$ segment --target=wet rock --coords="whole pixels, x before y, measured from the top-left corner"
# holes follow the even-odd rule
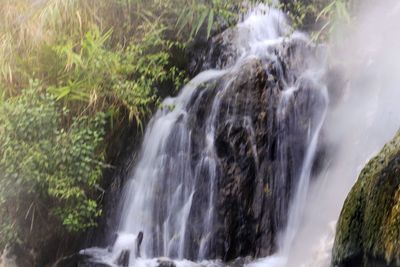
[[[130,251],[128,250],[123,250],[120,254],[116,262],[117,265],[123,267],[128,267],[129,265],[130,255]]]
[[[143,232],[139,232],[138,237],[137,235],[136,246],[136,257],[140,257],[140,250],[141,244],[143,240]]]
[[[104,263],[100,263],[86,262],[81,262],[76,266],[81,267],[111,267],[113,266]]]
[[[254,260],[252,257],[239,257],[241,258],[237,258],[232,261],[227,263],[227,266],[234,267],[242,267],[248,264]]]
[[[74,267],[111,267],[110,265],[103,263],[96,262],[90,255],[80,253],[75,255],[74,256],[74,257],[76,261],[69,265],[68,264],[70,263],[68,259],[67,260],[67,265],[66,262],[64,260],[59,262],[59,264],[55,266],[65,267],[69,266]]]
[[[167,258],[159,258],[157,261],[157,267],[176,267],[176,264],[171,260]]]
[[[230,28],[213,37],[208,41],[200,41],[193,46],[189,55],[189,58],[191,58],[189,65],[189,73],[193,76],[197,74],[202,71],[210,69],[222,69],[233,65],[237,57],[238,52],[233,44],[235,38],[237,34],[236,28]]]
[[[400,266],[400,131],[395,138],[383,148],[381,152],[366,165],[362,171],[356,183],[349,194],[345,202],[338,222],[332,258],[332,265],[335,267],[361,267]]]
[[[295,187],[307,147],[306,142],[313,111],[322,107],[325,103],[317,85],[310,80],[297,78],[310,62],[304,60],[304,56],[313,61],[312,50],[303,40],[295,40],[270,49],[278,59],[273,61],[262,61],[258,59],[250,59],[238,66],[239,71],[226,76],[220,80],[203,85],[188,104],[191,128],[194,167],[202,155],[196,153],[205,145],[205,131],[207,115],[212,109],[217,92],[228,82],[230,86],[222,96],[217,117],[215,146],[219,164],[218,171],[217,191],[215,192],[216,216],[211,234],[213,238],[207,252],[208,258],[221,258],[228,261],[241,256],[249,256],[257,257],[269,255],[275,251],[277,234],[285,228],[289,201]],[[201,210],[195,208],[190,212],[189,251],[197,252],[201,237],[202,219],[206,214]],[[202,174],[203,178],[196,187],[197,191],[193,198],[193,207],[199,207],[206,203],[209,193],[207,169]],[[298,84],[299,88],[288,103],[283,114],[279,113],[283,91],[287,86],[284,81]],[[189,254],[189,258],[196,258],[198,254]]]
[[[287,58],[297,59],[300,55],[292,49],[284,47],[282,51],[277,48],[277,54],[282,57],[281,65],[288,69],[281,73],[275,62],[263,65],[264,62],[252,61],[242,66],[241,71],[231,86],[236,89],[223,100],[220,115],[221,121],[217,130],[216,147],[221,166],[221,176],[219,184],[220,189],[217,200],[218,206],[218,217],[221,222],[218,229],[217,246],[222,247],[222,255],[224,260],[230,260],[240,256],[252,255],[256,257],[269,255],[276,250],[276,235],[285,227],[289,201],[296,183],[306,149],[306,140],[309,120],[313,110],[324,103],[314,84],[310,84],[305,81],[300,85],[301,90],[296,91],[283,116],[278,114],[283,89],[281,81],[296,78],[297,73],[302,67],[299,62],[288,67]],[[226,119],[232,116],[232,109],[235,113],[236,119],[232,120]],[[283,139],[278,140],[279,134]],[[297,116],[296,122],[292,119]]]

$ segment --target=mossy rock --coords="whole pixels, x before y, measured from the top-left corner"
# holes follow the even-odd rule
[[[356,183],[349,194],[344,204],[338,223],[332,258],[332,265],[336,267],[400,266],[400,130],[391,142],[385,145],[381,152],[375,157],[364,167]]]

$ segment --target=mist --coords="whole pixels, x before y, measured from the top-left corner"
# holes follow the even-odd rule
[[[345,199],[363,167],[369,160],[378,153],[385,143],[391,140],[400,127],[400,106],[398,102],[400,98],[400,32],[398,31],[400,23],[400,3],[396,1],[386,1],[377,3],[362,3],[351,27],[344,27],[339,30],[330,54],[330,65],[340,69],[345,78],[345,86],[341,92],[330,92],[334,95],[340,95],[336,103],[332,105],[325,123],[322,137],[323,141],[329,144],[329,152],[324,168],[311,186],[302,225],[292,247],[287,266],[299,266],[326,267],[330,266],[331,251],[334,240],[335,223],[338,218]]]

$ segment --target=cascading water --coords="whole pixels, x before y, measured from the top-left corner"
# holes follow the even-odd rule
[[[297,224],[297,232],[295,238],[291,237],[290,247],[283,245],[275,255],[258,261],[251,265],[263,267],[331,267],[331,254],[335,233],[335,223],[342,208],[343,202],[356,179],[359,173],[369,160],[379,152],[385,143],[391,140],[400,127],[400,107],[398,103],[400,96],[399,84],[400,58],[398,51],[400,44],[400,38],[395,33],[400,21],[400,5],[398,1],[391,0],[382,5],[378,5],[373,1],[365,1],[359,6],[360,11],[356,16],[358,22],[351,25],[350,35],[345,38],[341,35],[337,41],[340,45],[332,53],[333,57],[332,62],[339,63],[340,69],[347,79],[347,83],[342,82],[334,75],[339,91],[334,93],[340,96],[335,105],[330,106],[324,126],[324,141],[329,149],[329,154],[318,176],[308,189],[307,202],[297,202],[303,205],[300,209],[292,204],[290,216],[295,217],[296,210],[302,212],[301,222]],[[288,244],[286,238],[290,228],[290,221],[282,243]],[[345,29],[341,29],[344,34]]]
[[[188,225],[188,219],[197,185],[201,179],[207,178],[207,183],[202,183],[210,194],[203,199],[204,209],[198,225],[203,226],[201,245],[198,252],[198,257],[202,257],[207,245],[207,241],[213,218],[213,197],[215,181],[217,174],[217,165],[213,142],[214,129],[213,122],[217,114],[218,104],[218,95],[215,100],[204,130],[205,139],[204,150],[199,152],[199,160],[196,165],[192,167],[191,156],[191,129],[187,126],[190,121],[186,109],[194,90],[201,84],[222,76],[224,71],[208,71],[199,76],[183,89],[184,93],[176,99],[169,99],[164,102],[165,108],[159,111],[151,123],[143,144],[145,148],[134,174],[127,187],[126,193],[127,195],[123,209],[120,230],[120,236],[116,243],[125,238],[125,233],[136,234],[143,230],[145,238],[143,244],[143,253],[144,257],[165,256],[176,258],[184,258],[187,254],[185,250],[185,236]],[[219,93],[223,95],[223,90]]]
[[[87,249],[84,253],[93,255],[95,261],[117,266],[121,254],[129,252],[129,266],[134,266],[144,261],[151,265],[157,264],[154,258],[167,257],[180,260],[186,259],[197,261],[208,259],[230,260],[242,256],[265,257],[275,251],[289,251],[299,226],[318,148],[319,138],[328,105],[327,89],[323,81],[325,72],[319,49],[311,44],[305,35],[292,31],[282,12],[260,4],[250,12],[242,22],[222,35],[222,45],[225,49],[217,60],[204,65],[220,69],[206,70],[198,75],[182,89],[178,97],[166,99],[147,127],[139,159],[125,188],[117,240],[111,249]],[[137,235],[143,232],[143,240],[139,251]]]

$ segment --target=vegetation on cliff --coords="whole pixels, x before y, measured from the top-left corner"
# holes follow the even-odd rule
[[[392,266],[400,266],[400,133],[399,131],[392,141],[386,145],[379,154],[375,157],[365,166],[360,175],[357,182],[352,189],[346,200],[337,225],[337,230],[333,252],[333,266],[377,266],[378,262],[386,263]]]

